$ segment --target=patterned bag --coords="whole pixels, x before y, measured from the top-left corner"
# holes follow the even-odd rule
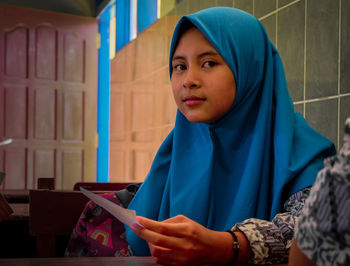
[[[108,212],[91,201],[89,201],[82,213],[73,231],[67,248],[65,254],[66,257],[87,257],[94,256],[99,257],[122,256],[131,256],[132,252],[126,240],[124,224],[119,221]],[[115,203],[124,207],[121,203],[117,195],[117,192],[112,192],[110,193],[102,194],[103,197]]]

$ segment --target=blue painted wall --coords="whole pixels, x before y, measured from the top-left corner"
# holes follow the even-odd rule
[[[99,144],[97,150],[97,182],[109,182],[109,151],[110,129],[110,71],[109,44],[110,28],[111,8],[109,5],[99,16],[99,21],[100,45],[98,63],[98,84],[97,115],[97,129],[99,137]]]
[[[157,20],[157,0],[138,0],[138,9],[137,7],[138,12],[137,16],[138,26],[138,33],[140,33],[148,27]]]

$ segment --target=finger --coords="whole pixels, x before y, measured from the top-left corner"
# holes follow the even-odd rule
[[[167,219],[161,222],[172,223],[178,223],[192,221],[192,220],[187,217],[183,215],[178,215]]]
[[[175,218],[171,218],[161,222],[156,221],[143,217],[138,217],[138,221],[147,229],[158,233],[164,235],[178,237],[185,237],[192,236],[194,232],[194,229],[188,221],[190,221],[189,218],[186,222],[182,220],[184,219]]]
[[[186,260],[183,255],[179,252],[169,249],[153,245],[154,244],[148,243],[152,256],[155,259],[156,263],[163,265],[182,265],[186,263]]]
[[[146,228],[139,230],[135,230],[131,228],[137,235],[145,240],[151,244],[166,248],[177,250],[184,250],[184,248],[188,246],[188,242],[185,238],[181,238],[177,237],[164,235],[157,232],[155,232]]]

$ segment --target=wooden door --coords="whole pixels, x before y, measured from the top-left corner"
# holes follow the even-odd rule
[[[110,182],[142,182],[150,169],[153,159],[159,147],[174,126],[177,108],[173,99],[169,76],[168,63],[169,50],[172,34],[176,24],[180,16],[167,16],[160,19],[144,31],[133,41],[120,50],[111,62],[111,95],[110,130]]]
[[[5,171],[6,175],[2,189],[27,189],[36,188],[37,178],[42,177],[55,177],[56,189],[72,189],[75,182],[82,181],[95,181],[96,171],[96,142],[97,53],[96,40],[98,24],[96,18],[90,18],[5,5],[0,5],[0,139],[13,138],[13,143],[0,149],[0,171]]]

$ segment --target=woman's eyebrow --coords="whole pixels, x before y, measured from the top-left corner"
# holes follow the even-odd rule
[[[201,58],[207,56],[219,56],[219,53],[215,51],[208,51],[201,53],[196,57]],[[185,56],[179,55],[174,55],[172,61],[177,60],[185,60],[186,58]]]
[[[219,54],[218,52],[214,51],[209,51],[202,53],[197,56],[200,58],[207,56],[218,56]]]
[[[177,60],[185,60],[185,57],[180,55],[175,55],[174,57],[173,55],[172,61]]]

